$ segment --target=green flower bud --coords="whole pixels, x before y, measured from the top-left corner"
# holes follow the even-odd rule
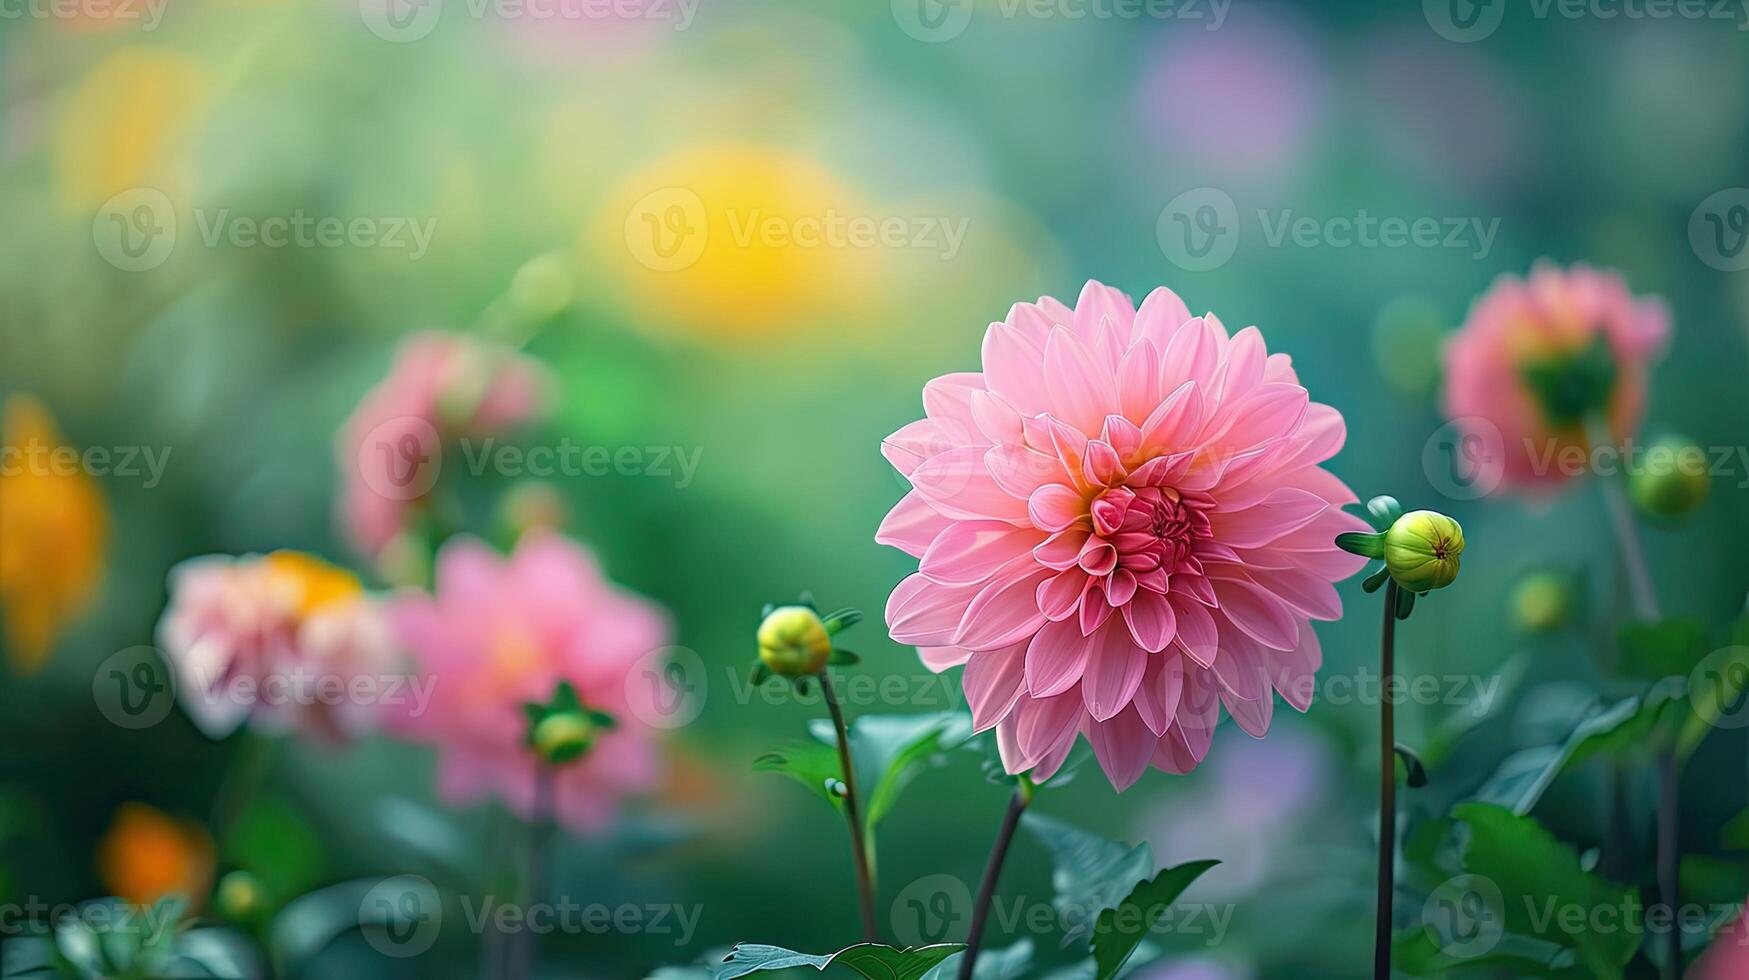
[[[221,878],[215,892],[214,905],[218,913],[227,920],[243,924],[250,924],[264,917],[270,909],[270,899],[264,886],[255,875],[243,870],[237,870],[228,873]]]
[[[597,732],[597,725],[583,712],[561,711],[549,715],[538,722],[531,733],[533,747],[542,760],[550,764],[562,764],[579,758],[593,745]]]
[[[1453,519],[1433,511],[1421,510],[1408,513],[1396,519],[1384,535],[1383,557],[1390,575],[1404,589],[1417,593],[1445,587],[1454,581],[1458,573],[1465,542],[1461,526]]]
[[[1648,445],[1642,464],[1630,473],[1628,492],[1634,504],[1642,513],[1659,518],[1677,518],[1697,508],[1709,496],[1708,457],[1703,448],[1685,440],[1667,437]]]
[[[547,253],[529,260],[514,274],[508,293],[509,301],[518,311],[531,319],[544,320],[564,310],[573,300],[575,287],[572,274],[565,256],[559,253]]]
[[[1554,571],[1540,571],[1526,575],[1514,586],[1510,600],[1514,621],[1519,628],[1527,632],[1550,632],[1561,628],[1571,621],[1575,598],[1574,584],[1570,575]]]
[[[760,625],[757,636],[760,659],[772,673],[791,678],[818,673],[824,668],[832,653],[832,645],[828,628],[816,611],[805,606],[785,606],[772,610]]]

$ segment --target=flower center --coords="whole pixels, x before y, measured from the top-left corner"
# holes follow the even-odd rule
[[[1159,569],[1168,574],[1174,573],[1191,554],[1196,540],[1213,537],[1203,501],[1188,498],[1171,488],[1145,486],[1137,488],[1118,487],[1105,491],[1090,507],[1096,533],[1114,547],[1118,566],[1139,574]]]

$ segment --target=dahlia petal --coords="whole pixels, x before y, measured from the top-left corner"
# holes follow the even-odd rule
[[[1034,763],[1060,745],[1064,739],[1073,739],[1081,716],[1081,699],[1073,691],[1052,697],[1026,699],[1017,703],[1013,713],[1018,719],[1017,733],[1019,745],[1029,762]]]
[[[1261,383],[1267,352],[1262,336],[1255,326],[1248,326],[1233,336],[1226,346],[1224,360],[1215,376],[1213,398],[1216,403],[1225,406],[1233,404]]]
[[[1001,520],[1017,524],[1024,523],[1026,516],[1026,502],[1003,491],[984,465],[985,446],[966,446],[936,455],[919,466],[910,476],[914,488],[940,513],[957,520]]]
[[[1110,621],[1092,636],[1093,644],[1081,680],[1082,700],[1095,721],[1105,721],[1115,716],[1129,704],[1142,680],[1148,661],[1148,653],[1133,643],[1126,626]]]
[[[1171,580],[1177,583],[1177,590],[1207,607],[1212,607],[1218,604],[1218,598],[1212,585],[1203,574],[1188,574],[1183,569]],[[1186,559],[1187,563],[1193,559]]]
[[[1117,374],[1119,402],[1124,417],[1136,420],[1146,419],[1159,403],[1160,354],[1158,349],[1150,340],[1142,339],[1135,342],[1122,357]]]
[[[1087,453],[1084,459],[1083,473],[1089,483],[1099,487],[1109,487],[1120,483],[1125,475],[1122,462],[1116,450],[1106,442],[1098,439],[1088,442]]]
[[[1168,593],[1167,598],[1174,613],[1175,623],[1174,643],[1198,664],[1205,668],[1212,667],[1218,656],[1220,636],[1215,620],[1206,607],[1195,601]]]
[[[1103,319],[1109,318],[1121,333],[1126,346],[1136,312],[1128,296],[1116,289],[1090,279],[1083,287],[1077,300],[1073,314],[1075,331],[1083,337],[1091,338]]]
[[[1014,644],[1030,635],[1046,622],[1036,600],[1038,586],[1055,572],[1036,565],[1029,555],[1023,555],[998,572],[990,583],[984,586],[968,604],[953,640],[954,644],[977,651]]]
[[[1067,735],[1060,738],[1056,745],[1041,755],[1032,767],[1031,776],[1035,781],[1048,779],[1056,774],[1076,744],[1076,732],[1072,728]]]
[[[1133,707],[1110,719],[1089,726],[1088,736],[1096,758],[1116,790],[1120,792],[1132,786],[1147,768],[1158,741],[1157,737],[1147,727]]]
[[[1115,569],[1117,564],[1117,550],[1111,543],[1099,538],[1090,537],[1078,558],[1079,566],[1090,574],[1097,576],[1107,575]]]
[[[1104,584],[1107,600],[1114,607],[1123,608],[1136,595],[1138,587],[1135,574],[1128,569],[1116,568],[1105,580]]]
[[[1112,446],[1121,459],[1131,459],[1138,451],[1141,444],[1141,429],[1137,424],[1120,415],[1108,415],[1101,432],[1100,440]]]
[[[1252,737],[1262,739],[1266,734],[1272,718],[1274,698],[1266,687],[1264,693],[1256,700],[1244,700],[1223,691],[1220,698],[1239,728]]]
[[[1096,359],[1107,366],[1115,379],[1121,363],[1122,356],[1128,345],[1127,337],[1122,336],[1116,323],[1109,317],[1102,317],[1097,326],[1091,347]],[[1127,327],[1123,332],[1127,334]]]
[[[1040,410],[1049,404],[1049,396],[1044,383],[1043,366],[1043,339],[1048,333],[1048,324],[1044,324],[1034,338],[1018,326],[992,322],[985,335],[982,347],[982,365],[988,390],[999,394],[1023,412]],[[1011,312],[1011,322],[1016,315]]]
[[[1042,540],[1039,532],[1029,529],[1018,529],[1002,522],[962,521],[953,524],[936,537],[921,559],[919,571],[930,580],[942,585],[971,585],[986,581],[1002,567],[1032,550]]]
[[[974,732],[986,731],[1007,717],[1020,697],[1024,694],[1025,648],[1017,646],[974,653],[967,662],[961,683],[971,712]]]
[[[1162,350],[1179,327],[1192,318],[1189,309],[1183,300],[1173,291],[1165,287],[1157,287],[1145,297],[1136,315],[1131,342],[1138,343],[1146,339],[1158,350]]]
[[[1302,423],[1309,409],[1309,395],[1303,387],[1291,384],[1259,385],[1232,401],[1224,402],[1216,415],[1217,421],[1202,438],[1209,443],[1242,448],[1253,448],[1295,432]]]
[[[1202,424],[1204,409],[1199,385],[1192,379],[1179,385],[1146,418],[1141,427],[1141,451],[1147,453],[1159,453],[1183,448]]]
[[[1301,623],[1300,642],[1294,651],[1274,652],[1270,664],[1272,685],[1287,703],[1302,713],[1308,710],[1316,691],[1315,674],[1322,660],[1318,638],[1309,623]]]
[[[1105,416],[1119,409],[1115,378],[1109,366],[1100,362],[1091,349],[1069,330],[1058,328],[1052,332],[1046,347],[1045,380],[1051,399],[1052,415],[1090,436],[1098,432]]]
[[[1273,491],[1259,503],[1240,511],[1216,511],[1211,521],[1217,540],[1233,548],[1252,548],[1264,546],[1284,535],[1308,524],[1330,508],[1330,504],[1315,494],[1295,488],[1283,487]]]
[[[1035,634],[1027,646],[1024,658],[1025,686],[1031,698],[1051,697],[1067,691],[1081,680],[1094,643],[1093,639],[1083,636],[1073,623],[1065,621],[1048,623]]]
[[[1151,657],[1142,684],[1138,687],[1133,704],[1139,715],[1154,735],[1161,736],[1174,722],[1184,681],[1184,661],[1176,654]]]
[[[1103,592],[1097,588],[1090,588],[1079,608],[1079,626],[1083,635],[1091,635],[1111,617],[1114,611]]]
[[[931,457],[952,448],[954,444],[945,433],[939,423],[926,417],[909,423],[882,440],[881,453],[902,475],[909,476],[918,466]]]
[[[1177,618],[1170,602],[1166,597],[1150,591],[1137,591],[1123,606],[1123,615],[1128,629],[1136,644],[1148,653],[1159,653],[1168,647],[1177,631]]]
[[[1298,642],[1298,621],[1287,604],[1249,582],[1218,580],[1214,584],[1220,612],[1244,634],[1273,649],[1291,650]]]
[[[889,634],[896,643],[915,646],[952,646],[954,635],[969,603],[977,593],[976,588],[952,588],[933,584],[918,572],[901,581],[889,597],[886,613]]]
[[[1079,556],[1091,537],[1091,532],[1083,528],[1070,527],[1052,534],[1033,549],[1034,558],[1045,567],[1062,570],[1077,566]]]
[[[957,372],[934,378],[925,384],[922,397],[926,415],[940,425],[944,433],[958,444],[986,443],[974,421],[971,403],[972,394],[986,389],[983,375],[975,372]]]
[[[1024,501],[1041,486],[1047,483],[1062,481],[1067,478],[1057,458],[1021,445],[1009,444],[993,446],[984,454],[984,465],[991,478],[1002,491]]]
[[[1036,527],[1050,532],[1060,531],[1074,523],[1086,513],[1086,504],[1079,492],[1060,484],[1047,484],[1038,488],[1026,501],[1026,511],[1031,523]]]
[[[1252,584],[1268,592],[1306,617],[1326,621],[1339,619],[1341,615],[1341,600],[1329,580],[1298,569],[1255,569],[1243,574]],[[1210,578],[1221,578],[1222,574],[1211,571]]]
[[[1292,360],[1290,355],[1280,352],[1271,354],[1266,358],[1263,379],[1264,383],[1275,383],[1282,382],[1298,384],[1299,379],[1295,370],[1292,365]]]
[[[919,657],[928,669],[936,673],[940,673],[948,669],[966,664],[973,653],[963,648],[950,646],[946,647],[918,647]]]
[[[1047,415],[1042,419],[1047,435],[1047,445],[1055,452],[1066,474],[1071,478],[1070,482],[1078,484],[1083,478],[1083,470],[1089,436],[1076,427],[1053,416]]]
[[[1168,342],[1163,352],[1160,382],[1162,390],[1173,390],[1186,381],[1212,378],[1219,363],[1226,341],[1224,334],[1212,316],[1193,317],[1181,324]]]
[[[1037,602],[1041,611],[1049,621],[1055,622],[1068,619],[1077,612],[1092,580],[1080,567],[1071,567],[1040,584],[1037,593]]]
[[[1031,763],[1020,746],[1018,732],[1020,722],[1018,710],[1013,710],[996,725],[996,738],[999,756],[1007,773],[1016,775],[1027,772],[1031,767]],[[1015,708],[1019,709],[1024,700],[1016,703]]]
[[[1270,688],[1266,670],[1266,655],[1263,650],[1241,641],[1231,641],[1222,649],[1213,666],[1213,672],[1223,691],[1245,701],[1254,701],[1266,695]]]
[[[998,445],[1017,444],[1024,438],[1024,427],[1020,413],[1001,395],[985,390],[973,391],[970,397],[970,407],[974,423],[981,434],[989,441]]]

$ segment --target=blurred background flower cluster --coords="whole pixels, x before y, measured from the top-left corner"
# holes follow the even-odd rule
[[[1407,669],[1499,692],[1399,708],[1399,732],[1436,772],[1430,812],[1475,790],[1506,757],[1570,729],[1598,688],[1584,611],[1621,602],[1602,499],[1577,488],[1502,505],[1466,477],[1469,443],[1441,412],[1442,342],[1500,273],[1525,274],[1540,257],[1605,267],[1668,306],[1672,336],[1647,378],[1646,439],[1672,433],[1725,452],[1700,519],[1647,539],[1667,612],[1723,621],[1740,611],[1749,574],[1749,407],[1742,385],[1749,325],[1747,15],[1609,17],[1507,8],[1502,22],[1464,26],[1438,3],[899,1],[807,6],[770,0],[65,0],[0,0],[0,380],[7,464],[0,477],[0,907],[182,896],[191,915],[254,936],[277,972],[302,976],[478,976],[489,929],[444,928],[424,956],[389,958],[357,928],[361,883],[405,873],[477,896],[512,894],[500,868],[535,789],[489,703],[544,700],[582,657],[618,664],[581,694],[621,720],[559,792],[552,889],[615,909],[697,910],[695,926],[562,929],[540,938],[543,968],[569,976],[631,977],[773,929],[798,950],[845,945],[850,904],[841,828],[749,761],[820,708],[746,686],[755,609],[809,589],[828,604],[878,609],[910,561],[871,537],[905,486],[876,451],[930,377],[976,362],[985,327],[1019,298],[1072,295],[1092,276],[1139,297],[1162,282],[1234,326],[1260,323],[1314,393],[1347,417],[1348,448],[1328,465],[1363,497],[1386,490],[1459,517],[1469,536],[1464,587],[1427,604],[1399,655]],[[1223,856],[1205,886],[1237,909],[1223,933],[1168,936],[1189,977],[1347,977],[1370,943],[1371,613],[1320,626],[1327,674],[1355,680],[1257,744],[1224,726],[1209,765],[1189,776],[1148,778],[1120,798],[1092,778],[1050,801],[1059,814],[1172,859]],[[881,825],[883,911],[912,883],[941,872],[974,883],[1006,792],[952,755],[916,778],[931,806],[895,810]],[[243,712],[202,686],[307,661],[349,677],[386,674],[408,651],[469,675],[412,709]],[[1741,735],[1710,740],[1691,766],[1684,848],[1741,900],[1747,865],[1712,833],[1749,802],[1749,762]],[[845,695],[852,714],[908,714],[957,707],[959,690],[874,629],[857,639],[864,672],[898,680]],[[1608,774],[1588,772],[1555,784],[1538,813],[1567,840],[1602,842]],[[1049,860],[1024,838],[1004,888],[1049,902]],[[174,659],[175,698],[128,685]],[[557,640],[606,611],[583,652]],[[1339,587],[1350,610],[1373,610],[1353,580]],[[669,689],[634,691],[638,664]],[[1071,960],[1037,937],[1041,963]]]

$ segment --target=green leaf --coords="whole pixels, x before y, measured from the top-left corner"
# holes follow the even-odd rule
[[[1703,624],[1684,618],[1671,618],[1658,621],[1635,621],[1624,623],[1617,634],[1621,657],[1619,669],[1629,676],[1652,680],[1673,676],[1688,676],[1700,662],[1708,650],[1708,631]]]
[[[1114,908],[1154,871],[1154,858],[1148,845],[1144,843],[1129,847],[1083,830],[1065,822],[1030,811],[1023,815],[1021,823],[1041,839],[1052,854],[1053,868],[1052,882],[1055,893],[1053,903],[1061,920],[1069,923],[1064,944],[1073,943],[1090,932],[1093,925],[1088,916],[1089,911]]]
[[[1395,971],[1416,977],[1439,977],[1477,973],[1487,977],[1509,976],[1583,979],[1584,975],[1574,965],[1575,957],[1571,951],[1547,942],[1520,936],[1504,935],[1489,952],[1472,955],[1455,955],[1440,947],[1440,939],[1427,928],[1395,935],[1392,946],[1392,964]]]
[[[1366,505],[1367,512],[1375,527],[1381,532],[1387,530],[1404,512],[1401,503],[1395,498],[1388,495],[1381,495],[1371,498]]]
[[[1034,955],[1034,946],[1030,939],[1023,938],[1011,946],[999,949],[986,948],[980,951],[973,973],[973,980],[1021,980],[1031,968]],[[961,952],[948,957],[923,976],[922,980],[956,980],[960,961],[967,953]]]
[[[851,722],[849,734],[851,755],[863,801],[864,829],[872,856],[875,826],[888,814],[902,792],[924,765],[941,753],[962,743],[970,736],[970,719],[960,711],[904,716],[863,716]],[[836,734],[830,720],[817,719],[809,725],[813,735],[836,753]]]
[[[837,666],[848,666],[857,664],[861,662],[860,656],[851,651],[842,648],[834,647],[829,657],[828,663]]]
[[[1373,559],[1382,559],[1384,555],[1383,535],[1378,533],[1356,532],[1344,532],[1336,537],[1335,542],[1338,547],[1347,552]]]
[[[1493,672],[1497,681],[1489,698],[1473,700],[1462,709],[1445,716],[1438,724],[1420,754],[1424,764],[1436,768],[1449,757],[1458,742],[1465,736],[1499,715],[1506,705],[1512,702],[1516,690],[1526,675],[1530,660],[1529,654],[1521,651],[1508,659]]]
[[[1508,757],[1475,794],[1478,801],[1503,805],[1520,815],[1529,813],[1558,776],[1597,755],[1613,755],[1652,748],[1667,738],[1674,721],[1687,710],[1686,680],[1671,676],[1652,685],[1644,694],[1628,698],[1584,717],[1561,745],[1527,749]]]
[[[1462,852],[1465,871],[1489,881],[1500,891],[1502,925],[1506,932],[1573,949],[1581,965],[1601,980],[1614,980],[1639,949],[1642,929],[1636,913],[1640,907],[1637,889],[1627,889],[1583,869],[1577,850],[1560,842],[1534,819],[1494,805],[1471,803],[1456,806],[1452,815],[1466,826],[1469,835]]]
[[[729,980],[757,972],[806,967],[821,971],[834,964],[846,968],[867,980],[918,980],[946,958],[964,949],[964,944],[942,944],[902,949],[871,943],[858,944],[830,954],[812,955],[768,945],[742,943],[736,945],[715,972],[714,980]]]
[[[843,608],[823,616],[822,621],[829,633],[836,634],[857,624],[863,619],[863,613],[859,610],[851,608]]]
[[[1147,934],[1171,904],[1195,879],[1220,862],[1211,860],[1190,862],[1162,870],[1153,879],[1140,883],[1116,907],[1106,909],[1099,914],[1091,945],[1096,967],[1096,980],[1110,980],[1115,977]]]
[[[1415,752],[1401,743],[1394,743],[1394,750],[1404,767],[1406,784],[1412,788],[1420,788],[1427,785],[1428,777],[1425,767]]]
[[[843,778],[835,748],[815,742],[796,742],[777,750],[765,753],[753,760],[752,767],[755,771],[778,773],[793,779],[836,807],[842,806],[842,799],[831,792],[830,784]]]
[[[241,813],[222,843],[221,851],[227,863],[248,871],[257,877],[277,902],[302,893],[321,880],[324,873],[324,852],[320,837],[294,806],[281,796],[259,796]]]

